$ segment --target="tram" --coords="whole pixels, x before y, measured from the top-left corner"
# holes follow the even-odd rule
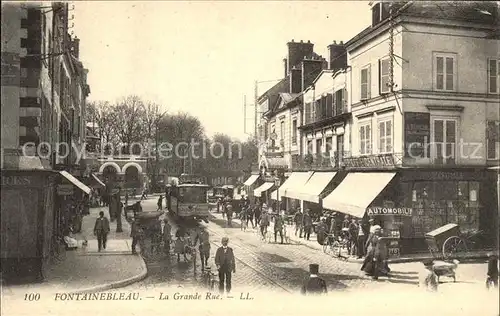
[[[209,215],[209,204],[207,200],[207,194],[209,187],[204,181],[204,177],[186,174],[182,174],[179,178],[179,183],[171,186],[168,194],[167,195],[167,202],[170,211],[177,220],[181,220],[188,221],[186,220],[204,221],[208,223]]]

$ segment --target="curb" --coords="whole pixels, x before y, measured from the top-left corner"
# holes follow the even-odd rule
[[[137,275],[124,280],[117,281],[110,283],[84,289],[83,290],[71,291],[69,292],[70,294],[85,293],[100,292],[112,289],[124,287],[142,280],[146,278],[148,274],[147,266],[144,260],[141,255],[141,260],[142,272]]]

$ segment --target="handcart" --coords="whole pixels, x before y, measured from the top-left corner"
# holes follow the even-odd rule
[[[432,256],[436,259],[443,259],[447,260],[458,255],[467,253],[467,247],[466,242],[461,236],[459,226],[456,224],[451,223],[440,227],[430,232],[425,235],[429,250]]]

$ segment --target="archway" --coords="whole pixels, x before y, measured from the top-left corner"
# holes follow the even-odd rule
[[[114,182],[116,182],[117,178],[118,171],[115,167],[111,165],[108,165],[103,168],[102,173],[105,183]]]
[[[139,175],[139,171],[137,167],[132,165],[128,166],[124,173],[125,173],[125,187],[128,188],[140,188],[141,184],[140,178]]]

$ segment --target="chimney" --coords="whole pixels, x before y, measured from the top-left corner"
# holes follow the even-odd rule
[[[316,78],[321,72],[324,69],[325,61],[321,56],[318,58],[304,59],[302,62],[302,69],[301,87],[301,91],[304,91],[307,87],[311,85]]]
[[[299,93],[303,90],[301,90],[302,86],[301,87],[302,81],[302,73],[301,69],[294,66],[290,71],[290,93]]]
[[[71,46],[72,50],[72,54],[78,59],[79,59],[79,47],[80,39],[76,37],[72,40]]]
[[[283,59],[284,67],[284,76],[285,78],[288,74],[288,70],[287,66],[288,67],[287,63],[287,59],[285,58]]]
[[[329,56],[328,60],[329,66],[328,64],[328,69],[333,70],[333,72],[335,72],[341,69],[345,69],[347,66],[347,54],[345,45],[341,40],[338,44],[335,40],[332,44],[328,46]]]
[[[292,42],[287,43],[288,49],[287,68],[290,72],[293,66],[299,66],[304,56],[311,56],[313,53],[314,44],[309,41],[305,42],[304,41],[296,42],[292,39]]]

